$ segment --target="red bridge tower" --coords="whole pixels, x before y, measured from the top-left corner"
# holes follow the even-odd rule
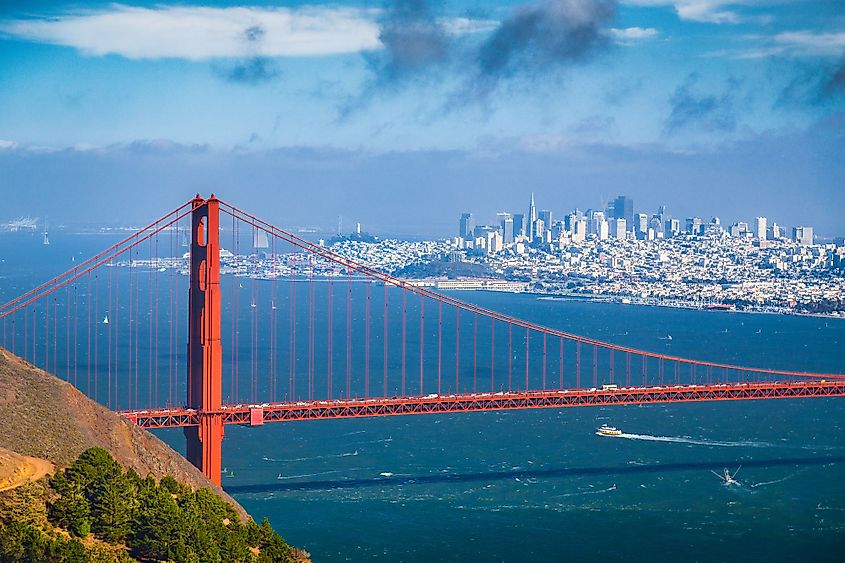
[[[222,379],[221,316],[219,222],[219,200],[213,195],[205,201],[198,194],[192,202],[192,239],[190,253],[190,272],[187,407],[199,411],[199,427],[186,427],[184,431],[187,441],[187,459],[214,483],[221,485],[222,457],[222,443],[224,428],[221,410],[222,402]]]

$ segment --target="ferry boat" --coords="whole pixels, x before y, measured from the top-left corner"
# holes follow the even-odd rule
[[[604,424],[599,428],[597,429],[596,434],[600,436],[622,436],[622,431],[612,426],[606,425],[608,424]]]

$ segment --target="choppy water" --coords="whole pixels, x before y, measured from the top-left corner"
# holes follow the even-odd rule
[[[293,544],[309,550],[316,561],[552,561],[592,559],[629,560],[840,560],[845,546],[845,402],[841,398],[752,402],[607,407],[272,424],[259,428],[227,427],[224,445],[225,488],[256,517],[269,516],[274,526]],[[698,358],[794,369],[844,372],[845,322],[825,319],[676,310],[623,305],[540,300],[532,296],[462,292],[461,297],[515,315],[588,336],[622,344]],[[36,278],[50,269],[31,257],[21,270],[20,249],[0,244],[0,276],[14,274],[0,281],[0,293],[23,283],[20,271]],[[738,486],[726,487],[710,472],[741,467]],[[597,437],[594,432],[604,422],[622,428],[620,438]],[[158,433],[179,450],[185,449],[180,430]]]

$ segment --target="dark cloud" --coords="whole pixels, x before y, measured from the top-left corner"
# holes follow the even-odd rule
[[[454,49],[452,39],[434,13],[427,0],[393,0],[386,3],[379,25],[379,39],[383,46],[381,50],[363,55],[373,76],[359,94],[346,100],[340,109],[340,119],[345,119],[371,102],[374,97],[382,93],[395,91],[410,81],[429,75],[431,70],[448,62]]]
[[[382,91],[393,90],[414,80],[441,80],[445,77],[436,73],[448,68],[469,79],[452,95],[449,107],[485,100],[502,79],[522,77],[536,78],[552,68],[558,68],[585,60],[610,44],[608,30],[617,10],[618,0],[545,0],[514,8],[491,32],[478,35],[453,36],[444,27],[444,20],[436,18],[431,5],[425,0],[396,0],[388,4],[380,24],[380,38],[384,50],[366,56],[374,77],[362,94],[342,111],[345,116]]]
[[[378,59],[371,59],[371,65],[382,81],[391,81],[400,80],[408,75],[421,72],[434,65],[442,63],[449,59],[452,44],[449,36],[434,16],[426,0],[396,0],[388,5],[380,24],[379,39],[385,48]]]
[[[666,123],[667,132],[675,132],[685,129],[696,129],[706,131],[731,131],[736,128],[735,99],[734,92],[738,85],[735,80],[731,80],[727,91],[720,95],[700,94],[696,92],[696,86],[700,79],[698,73],[692,73],[686,79],[675,91],[670,98],[671,111]]]
[[[783,88],[775,103],[775,107],[808,106],[827,106],[845,101],[845,56],[834,64],[818,65],[806,65],[797,66],[791,79]]]
[[[498,78],[519,73],[546,69],[551,66],[567,64],[583,60],[608,44],[607,30],[616,13],[617,0],[548,0],[540,3],[518,7],[501,23],[479,49],[477,61],[479,73],[483,76]]]
[[[216,65],[214,69],[217,75],[229,82],[247,85],[261,85],[278,77],[280,73],[271,60],[258,54],[258,46],[264,39],[266,31],[262,26],[256,25],[245,28],[242,37],[247,47],[247,51],[254,56],[248,56],[236,62]]]
[[[245,39],[249,42],[257,42],[262,40],[266,32],[261,26],[251,26],[244,31],[244,35]]]
[[[838,64],[833,70],[825,83],[823,91],[826,96],[836,96],[845,95],[845,56],[838,63]]]
[[[280,73],[270,61],[263,57],[254,57],[229,65],[217,68],[217,72],[221,77],[230,82],[249,85],[256,85],[268,82],[278,77]]]

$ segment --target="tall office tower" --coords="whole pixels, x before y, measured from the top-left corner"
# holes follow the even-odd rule
[[[551,227],[553,223],[552,218],[552,211],[548,210],[541,210],[538,215],[539,219],[542,219],[547,230]]]
[[[462,213],[459,224],[459,236],[466,240],[471,240],[473,237],[473,232],[475,228],[475,221],[472,213]]]
[[[534,192],[531,192],[531,202],[528,206],[528,223],[529,231],[534,231],[534,223],[537,219],[537,207],[534,203]]]
[[[656,233],[663,233],[664,229],[664,222],[660,219],[659,215],[654,215],[651,219],[650,224],[650,228]]]
[[[537,240],[541,241],[541,242],[545,240],[545,223],[542,219],[538,218],[534,223],[534,232],[531,240]]]
[[[709,224],[705,226],[705,235],[721,235],[723,231],[721,225],[719,217],[713,216]]]
[[[573,233],[575,229],[575,224],[578,219],[577,215],[575,213],[571,213],[571,214],[564,216],[563,225],[564,229]]]
[[[628,226],[634,226],[634,203],[632,199],[626,196],[621,195],[616,198],[613,205],[614,209],[614,218],[619,219],[625,219]]]
[[[767,217],[756,217],[755,222],[755,234],[760,241],[766,240],[767,234]]]
[[[667,238],[677,236],[680,232],[680,219],[667,219],[664,225],[664,237]]]
[[[769,234],[771,234],[771,238],[774,240],[780,239],[783,235],[780,226],[774,221],[769,230]]]
[[[526,233],[525,216],[524,214],[515,214],[512,216],[513,220],[513,233],[515,238],[521,236],[525,236]]]
[[[703,233],[702,222],[701,218],[697,217],[692,217],[686,219],[686,233],[693,235],[699,235]]]
[[[606,240],[609,236],[609,225],[607,220],[602,217],[598,225],[597,224],[597,229],[596,234],[600,240]]]
[[[747,223],[743,222],[737,222],[729,227],[728,231],[731,237],[744,237],[748,236],[749,231]]]
[[[600,211],[590,211],[590,234],[598,234],[600,226],[602,222],[606,222],[604,212]]]
[[[558,241],[562,239],[566,230],[564,223],[564,221],[557,221],[552,225],[551,229],[551,237],[553,241]]]
[[[640,213],[636,215],[636,232],[643,234],[647,233],[649,226],[649,219],[647,213]]]
[[[506,245],[514,242],[514,219],[509,216],[502,220],[502,229],[503,241]]]
[[[625,239],[627,227],[625,219],[618,218],[610,221],[610,235],[617,239]]]
[[[813,228],[805,226],[799,227],[793,227],[793,240],[797,242],[802,245],[812,245],[814,241]]]
[[[587,222],[585,218],[580,218],[573,224],[572,238],[573,242],[582,242],[585,240],[587,232]]]

